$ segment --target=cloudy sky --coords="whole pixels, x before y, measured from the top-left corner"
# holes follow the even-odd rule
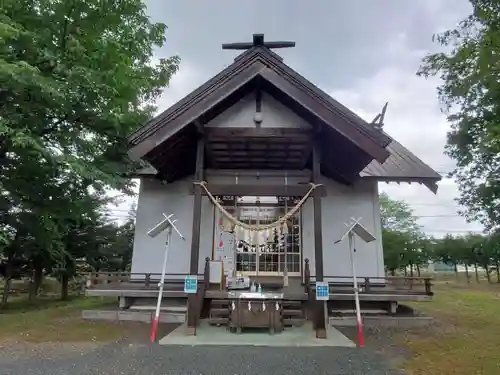
[[[443,154],[448,124],[439,109],[436,93],[437,80],[426,80],[415,75],[422,57],[438,48],[432,41],[432,34],[451,28],[471,10],[467,0],[420,0],[416,1],[384,0],[371,1],[361,0],[342,1],[338,0],[275,0],[271,1],[189,0],[178,1],[148,0],[148,11],[153,21],[166,23],[168,27],[167,44],[157,51],[157,58],[178,54],[182,60],[179,71],[157,104],[162,111],[197,87],[233,61],[236,51],[222,51],[221,43],[249,41],[253,33],[265,33],[266,40],[291,40],[297,43],[296,48],[277,51],[289,65],[339,101],[367,120],[371,120],[385,102],[389,102],[385,123],[386,131],[440,173],[450,172],[454,162]],[[420,185],[381,184],[381,190],[388,192],[391,197],[404,200],[411,204],[426,232],[441,236],[448,232],[480,231],[480,225],[467,223],[456,214],[457,207],[453,200],[457,195],[457,189],[452,180],[444,179],[436,196]]]

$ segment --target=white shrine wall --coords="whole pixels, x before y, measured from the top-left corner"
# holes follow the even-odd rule
[[[322,223],[324,275],[334,282],[334,276],[351,276],[347,241],[339,244],[333,243],[342,236],[346,228],[344,224],[352,217],[361,218],[361,223],[378,239],[368,244],[357,241],[356,268],[359,277],[384,277],[384,266],[381,236],[380,210],[378,196],[377,183],[373,181],[361,181],[352,188],[337,183],[331,179],[323,178],[322,183],[326,186],[327,196],[322,199]],[[186,238],[185,242],[173,233],[167,267],[168,278],[183,278],[184,276],[174,274],[188,274],[191,248],[194,195],[190,194],[192,190],[192,177],[169,184],[162,184],[159,180],[148,178],[141,178],[137,211],[132,263],[132,273],[161,273],[165,241],[164,234],[151,239],[146,232],[162,219],[162,213],[173,213],[177,219],[177,225]],[[200,248],[198,272],[202,275],[206,256],[212,258],[217,241],[213,234],[216,224],[214,207],[207,196],[202,196],[202,214],[200,230]],[[302,230],[301,234],[303,259],[308,258],[310,262],[311,274],[315,274],[313,207],[312,197],[303,206],[301,214]],[[239,183],[268,184],[283,183],[283,179],[275,177],[262,177],[258,179],[248,177],[239,179]],[[224,183],[229,177],[212,175],[208,182]],[[303,178],[296,177],[288,183],[299,183]]]

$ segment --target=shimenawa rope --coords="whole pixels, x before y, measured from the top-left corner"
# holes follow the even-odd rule
[[[268,224],[256,225],[250,225],[240,221],[228,212],[217,200],[208,189],[206,185],[207,183],[205,180],[200,182],[194,182],[194,184],[198,184],[206,191],[207,195],[212,202],[221,212],[221,213],[235,225],[250,231],[255,231],[257,232],[266,230],[277,227],[286,222],[290,218],[298,211],[308,198],[313,191],[323,184],[318,184],[310,183],[311,187],[301,200],[287,213],[276,221],[272,223]]]

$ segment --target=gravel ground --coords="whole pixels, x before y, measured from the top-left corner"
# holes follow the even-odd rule
[[[0,375],[88,375],[93,374],[122,375],[256,375],[312,374],[317,375],[327,374],[332,375],[401,375],[399,371],[395,370],[394,351],[373,350],[374,338],[370,339],[365,349],[327,347],[323,348],[276,348],[254,347],[192,347],[150,346],[144,338],[134,338],[106,344],[31,344],[11,343],[0,348]]]

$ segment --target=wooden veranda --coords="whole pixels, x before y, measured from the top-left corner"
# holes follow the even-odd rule
[[[104,297],[119,297],[132,300],[138,298],[157,298],[159,290],[158,283],[161,275],[152,273],[138,274],[119,272],[99,272],[85,275],[86,279],[86,295]],[[417,277],[357,277],[360,290],[360,300],[368,302],[388,302],[423,301],[430,300],[433,295],[431,278]],[[170,279],[166,280],[163,295],[164,299],[183,299],[191,303],[191,308],[187,310],[187,327],[194,334],[201,318],[207,318],[211,300],[228,300],[230,291],[221,289],[218,285],[210,284],[210,259],[206,258],[205,274],[198,274],[199,281],[197,293],[188,295],[184,291],[184,278],[189,275],[183,274],[172,274]],[[270,277],[258,277],[257,281],[266,287],[282,292],[286,301],[300,301],[307,311],[305,315],[311,320],[317,329],[318,319],[315,297],[314,282],[315,278],[310,276],[307,258],[304,263],[304,278],[292,278],[288,286],[284,286],[278,279]],[[329,284],[329,301],[354,301],[352,278],[325,275],[325,279],[334,279]],[[216,323],[225,323],[220,320]]]

